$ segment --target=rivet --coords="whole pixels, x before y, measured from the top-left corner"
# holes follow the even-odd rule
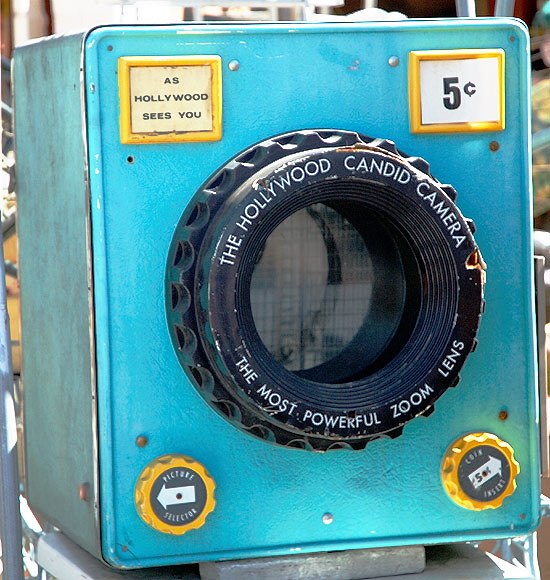
[[[79,499],[83,501],[88,501],[89,497],[89,491],[90,487],[88,483],[84,483],[80,485],[79,486],[78,490],[79,494]]]
[[[508,412],[505,410],[501,410],[499,413],[498,418],[503,421],[507,420],[508,416]]]
[[[237,60],[231,60],[228,64],[228,66],[229,70],[234,71],[235,71],[239,70],[240,66],[240,62]]]
[[[326,513],[322,516],[322,520],[323,524],[328,525],[332,524],[334,520],[333,515],[330,513]]]
[[[148,442],[148,438],[145,436],[141,435],[136,438],[136,445],[141,448],[143,448],[147,446]]]
[[[393,67],[397,67],[398,66],[400,62],[399,57],[395,56],[391,56],[388,60],[388,62],[389,66]]]
[[[123,552],[128,552],[129,549],[127,545],[123,545],[122,544],[121,549]]]
[[[489,145],[490,150],[493,152],[495,152],[499,150],[500,146],[500,144],[496,141],[491,141]]]

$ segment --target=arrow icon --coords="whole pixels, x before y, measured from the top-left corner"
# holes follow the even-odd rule
[[[177,505],[187,503],[192,503],[196,501],[195,494],[195,486],[172,487],[168,489],[164,484],[157,497],[157,499],[164,509],[171,505]]]
[[[495,457],[489,456],[489,460],[468,476],[470,481],[475,489],[477,489],[497,474],[502,475],[502,462]]]

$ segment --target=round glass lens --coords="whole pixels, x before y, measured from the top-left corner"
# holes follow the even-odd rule
[[[371,211],[369,216],[364,206],[351,203],[317,203],[296,212],[283,221],[269,236],[257,257],[251,280],[250,297],[253,319],[259,336],[274,359],[286,369],[308,380],[323,383],[338,383],[356,379],[381,356],[394,336],[402,319],[406,287],[404,270],[398,246],[385,219]]]

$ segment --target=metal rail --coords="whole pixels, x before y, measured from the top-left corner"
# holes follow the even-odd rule
[[[2,540],[3,580],[23,580],[22,541],[22,530],[19,501],[19,476],[17,452],[17,437],[11,357],[11,346],[6,287],[4,282],[5,274],[3,243],[3,236],[0,232],[0,392],[0,533]]]

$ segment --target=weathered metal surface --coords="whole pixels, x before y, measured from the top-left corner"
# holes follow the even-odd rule
[[[406,546],[408,547],[385,548],[297,555],[292,556],[220,562],[210,562],[199,564],[201,580],[359,580],[406,574],[420,574],[426,566],[424,546]]]
[[[26,352],[23,373],[25,401],[25,430],[28,496],[34,509],[56,525],[62,525],[87,549],[97,551],[98,528],[97,517],[95,406],[91,337],[88,223],[89,210],[82,103],[81,64],[81,36],[52,38],[17,49],[14,57],[15,119],[17,128],[18,223],[22,304],[21,317]],[[78,488],[85,483],[90,490],[86,502],[79,499]]]

